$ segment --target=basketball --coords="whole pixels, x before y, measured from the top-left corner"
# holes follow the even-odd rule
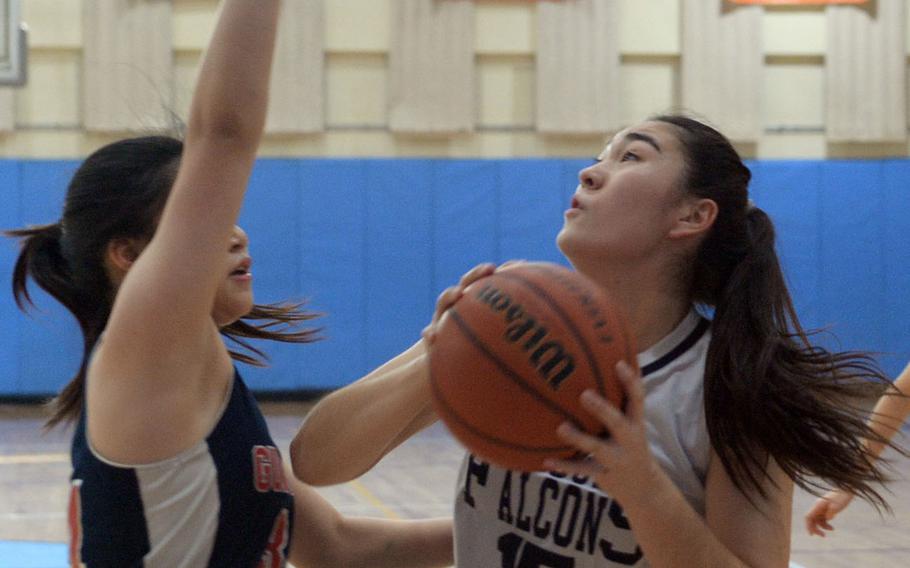
[[[585,277],[559,265],[548,263],[524,263],[497,272],[472,283],[439,322],[430,355],[431,384],[436,412],[458,441],[478,457],[504,468],[528,471],[542,470],[545,458],[572,458],[577,451],[559,439],[555,429],[566,420],[590,434],[607,435],[602,424],[580,408],[579,395],[590,388],[617,406],[623,407],[624,394],[614,370],[617,362],[623,359],[636,367],[636,351],[621,312],[604,291]]]

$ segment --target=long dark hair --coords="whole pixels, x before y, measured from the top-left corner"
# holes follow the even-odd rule
[[[106,246],[114,238],[151,239],[176,176],[183,148],[181,140],[166,136],[148,136],[123,140],[104,146],[89,156],[78,168],[68,186],[62,217],[58,223],[5,231],[4,235],[21,239],[21,251],[14,268],[12,287],[17,306],[25,312],[33,303],[27,287],[29,277],[67,308],[76,318],[83,334],[83,357],[77,373],[51,403],[52,415],[47,423],[48,427],[77,418],[81,412],[88,359],[107,323],[115,293],[105,269],[104,260]],[[301,303],[282,303],[269,305],[257,305],[243,318],[221,329],[222,334],[239,346],[241,350],[229,350],[233,359],[263,366],[267,357],[247,341],[251,338],[299,343],[315,341],[317,330],[296,328],[301,323],[318,315],[303,311]]]
[[[718,203],[717,219],[687,270],[690,294],[694,302],[713,309],[713,337],[707,355],[704,396],[707,426],[714,448],[735,485],[750,498],[756,493],[765,498],[764,482],[770,457],[799,486],[813,493],[834,486],[859,495],[877,506],[888,507],[874,486],[886,479],[862,441],[887,442],[866,425],[859,400],[870,393],[870,385],[886,386],[889,382],[872,357],[861,352],[832,352],[811,344],[797,317],[775,250],[775,229],[769,216],[749,200],[747,188],[752,175],[728,140],[718,131],[694,119],[678,115],[661,115],[652,119],[675,126],[685,154],[684,192]]]

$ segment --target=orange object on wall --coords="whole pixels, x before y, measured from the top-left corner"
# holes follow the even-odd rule
[[[750,4],[773,5],[810,5],[833,4],[865,4],[869,2],[869,0],[727,0],[734,4]]]

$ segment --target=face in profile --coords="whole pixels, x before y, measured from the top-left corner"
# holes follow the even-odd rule
[[[557,238],[558,247],[572,262],[595,259],[620,264],[639,261],[660,250],[675,220],[674,209],[682,200],[681,180],[684,174],[684,160],[683,149],[672,125],[660,122],[648,121],[623,130],[615,135],[592,164],[579,172],[579,183],[565,216],[564,225]]]
[[[234,226],[230,241],[226,249],[223,265],[223,277],[217,290],[212,312],[212,316],[218,326],[222,327],[234,322],[250,312],[254,304],[253,293],[253,278],[251,270],[252,260],[249,254],[249,240],[245,231],[238,226]]]

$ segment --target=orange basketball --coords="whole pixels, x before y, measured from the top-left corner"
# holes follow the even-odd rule
[[[544,469],[544,458],[570,458],[577,452],[556,436],[557,427],[567,420],[588,433],[604,435],[604,426],[580,407],[579,394],[590,388],[621,408],[625,397],[618,379],[614,376],[616,363],[623,359],[636,367],[636,351],[621,312],[602,289],[582,275],[552,263],[526,263],[494,273],[471,284],[441,319],[430,355],[432,393],[436,411],[452,433],[467,449],[482,459],[506,468],[530,471]]]

